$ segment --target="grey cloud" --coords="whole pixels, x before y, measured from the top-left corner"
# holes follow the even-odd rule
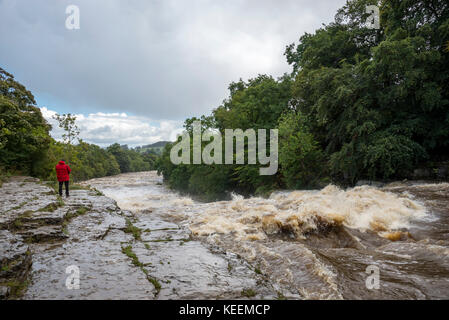
[[[278,76],[290,70],[283,56],[284,46],[296,40],[305,32],[312,32],[324,22],[331,21],[336,11],[346,1],[264,0],[231,1],[207,0],[182,1],[176,0],[143,1],[97,0],[37,0],[31,1],[1,0],[0,5],[0,35],[1,41],[0,64],[14,74],[36,94],[50,103],[47,107],[58,110],[57,102],[62,102],[73,113],[85,110],[92,112],[125,112],[154,119],[166,119],[181,120],[188,116],[206,114],[226,97],[228,84],[241,78],[247,79],[263,72]],[[70,4],[78,5],[81,12],[81,29],[76,31],[65,30],[65,7]]]
[[[112,131],[111,127],[107,126],[104,126],[99,128],[91,130],[90,133],[92,135],[97,135],[108,134],[112,133]]]

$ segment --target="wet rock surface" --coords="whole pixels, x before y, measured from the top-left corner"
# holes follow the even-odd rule
[[[0,257],[1,261],[0,284],[0,299],[196,299],[274,298],[277,294],[264,277],[254,272],[254,268],[236,255],[207,245],[191,238],[190,231],[168,212],[159,208],[145,208],[145,214],[138,210],[127,211],[120,208],[115,201],[95,189],[72,190],[69,198],[59,198],[51,188],[37,180],[27,177],[14,177],[0,188]],[[73,268],[79,271],[79,289],[73,289]],[[155,193],[151,196],[155,198],[155,207],[163,203]],[[257,287],[257,292],[251,290]]]
[[[155,296],[159,299],[243,299],[242,293],[246,290],[253,289],[258,298],[273,298],[277,295],[270,283],[265,281],[264,277],[256,273],[253,267],[240,257],[217,247],[209,246],[197,240],[192,239],[188,230],[165,220],[163,215],[153,213],[151,216],[141,216],[139,220],[135,225],[142,230],[141,241],[136,241],[131,244],[133,251],[145,270],[160,283],[161,287]]]
[[[123,232],[126,216],[131,214],[122,212],[113,200],[101,195],[97,190],[72,190],[69,198],[60,199],[51,188],[34,179],[26,177],[14,177],[0,189],[0,254],[1,264],[0,283],[4,284],[1,291],[2,298],[47,299],[128,299],[151,297],[153,287],[130,263],[128,258],[121,253],[122,242],[129,241],[129,236]],[[66,281],[69,276],[65,270],[71,266],[76,266],[80,271],[80,290],[69,290],[66,285]],[[17,292],[16,287],[20,287],[22,292]]]
[[[13,234],[7,230],[0,230],[0,299],[5,299],[17,293],[21,286],[26,280],[31,267],[31,256],[28,245],[26,245],[21,237]]]

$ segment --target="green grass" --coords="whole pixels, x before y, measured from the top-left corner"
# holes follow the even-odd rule
[[[276,300],[287,300],[287,299],[282,293],[278,291],[277,293],[277,297]]]
[[[9,281],[5,284],[10,288],[10,297],[17,298],[21,297],[28,286],[28,281],[23,281],[11,280],[13,281]]]
[[[26,202],[23,202],[20,204],[12,208],[5,212],[7,212],[21,209],[23,207],[30,202],[28,201],[24,201]]]
[[[48,181],[44,183],[40,183],[47,186],[52,189],[53,189],[54,193],[54,194],[58,194],[59,192],[59,186],[57,182],[49,181]]]
[[[29,210],[28,210],[24,212],[19,216],[21,217],[28,218],[32,216],[34,212],[35,211]]]
[[[103,193],[97,189],[96,188],[92,188],[92,189],[95,193],[96,196],[104,196],[104,193]]]
[[[168,242],[177,241],[171,238],[167,238],[165,239],[160,239],[150,240],[147,242],[155,242],[153,243],[162,242]]]
[[[83,215],[89,211],[89,209],[85,207],[81,207],[77,209],[76,214],[79,215]]]
[[[160,292],[161,288],[162,288],[160,282],[159,284],[158,280],[149,276],[147,276],[147,279],[152,283],[155,288],[157,292],[156,295]]]
[[[156,290],[156,295],[158,295],[162,287],[159,281],[156,279],[150,276],[148,270],[141,268],[143,272],[144,272],[146,276],[148,281],[153,284],[153,285]]]
[[[252,289],[244,289],[243,291],[242,289],[241,295],[245,297],[251,298],[256,296],[256,292]]]
[[[71,190],[90,190],[90,187],[81,185],[79,184],[73,183],[70,187]]]
[[[122,252],[130,258],[131,258],[133,265],[143,268],[143,264],[139,261],[137,256],[132,250],[132,246],[130,245],[126,247],[122,247]]]
[[[11,176],[12,175],[11,172],[7,171],[2,167],[0,167],[0,188],[1,188],[3,183],[7,182]]]
[[[68,222],[74,218],[82,215],[86,214],[90,209],[86,207],[80,207],[74,212],[68,212],[65,217],[65,220]]]
[[[19,218],[20,219],[16,219],[13,224],[14,224],[14,227],[18,229],[22,227],[23,225],[23,223],[21,219]]]
[[[67,225],[75,218],[82,215],[85,215],[90,209],[86,207],[80,207],[74,212],[69,212],[65,215],[64,220],[62,224],[63,228],[63,233],[66,235],[68,235]]]
[[[146,242],[151,242],[155,243],[162,242],[169,242],[180,241],[180,245],[183,245],[188,242],[192,241],[192,240],[188,238],[182,239],[174,239],[170,237],[169,237],[165,239],[159,239],[149,240]]]
[[[137,256],[133,251],[131,245],[129,245],[125,247],[122,247],[122,252],[132,260],[133,265],[140,268],[145,275],[148,281],[153,284],[154,287],[156,291],[156,296],[158,295],[162,287],[158,280],[155,278],[151,277],[147,269],[144,268],[144,264],[140,262]]]
[[[58,207],[62,207],[66,205],[65,204],[61,197],[58,195],[57,200],[57,205]]]
[[[141,237],[142,231],[141,229],[133,225],[131,221],[128,219],[126,219],[126,227],[124,230],[125,233],[132,234],[135,239],[141,241]]]
[[[53,212],[57,210],[59,208],[64,206],[66,204],[61,200],[63,199],[58,199],[57,202],[53,203],[50,204],[42,208],[38,209],[38,212]]]
[[[145,229],[144,232],[151,233],[151,232],[160,231],[166,231],[175,230],[179,230],[179,228],[162,228],[160,229],[152,229],[154,230],[149,229]]]
[[[69,190],[91,190],[97,193],[99,192],[98,190],[89,186],[85,186],[75,183],[70,183],[69,188]],[[55,194],[58,194],[59,192],[59,183],[56,181],[50,181],[43,183],[43,184],[53,189]]]

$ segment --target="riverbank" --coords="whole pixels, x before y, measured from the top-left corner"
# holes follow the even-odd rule
[[[367,186],[345,189],[329,186],[321,190],[277,192],[267,199],[258,197],[246,198],[234,196],[232,200],[204,203],[171,191],[162,184],[162,178],[153,171],[95,179],[87,182],[118,202],[121,208],[133,212],[138,219],[133,225],[142,230],[157,224],[162,228],[178,225],[164,245],[159,234],[154,258],[160,255],[166,260],[165,250],[171,250],[166,244],[175,244],[172,240],[185,237],[177,233],[189,235],[190,240],[213,249],[213,253],[225,253],[239,258],[262,280],[247,288],[259,298],[316,299],[435,299],[448,297],[449,251],[448,237],[449,233],[449,183],[399,182],[381,187]],[[380,271],[380,290],[371,290],[366,287],[367,267],[378,267]],[[184,274],[174,261],[169,265],[164,263],[168,270],[159,269],[160,279],[181,272],[177,282],[182,288]],[[200,271],[190,278],[202,283],[209,274]],[[202,254],[191,248],[190,261]],[[144,251],[138,251],[139,260],[143,261],[146,255]],[[197,290],[192,296],[214,297],[210,294],[201,295]],[[267,294],[266,286],[271,287],[274,294]],[[216,290],[215,283],[208,287],[212,292]],[[236,269],[230,264],[231,274]],[[142,238],[150,240],[144,232]],[[189,285],[183,287],[187,293]],[[162,296],[168,292],[161,290]]]
[[[88,255],[94,253],[88,248],[102,243],[109,245],[104,239],[104,235],[125,229],[125,220],[126,214],[117,207],[115,201],[104,196],[99,192],[92,189],[80,190],[71,190],[71,198],[61,198],[55,194],[54,189],[36,179],[28,177],[10,177],[0,189],[0,249],[1,267],[0,278],[1,298],[8,299],[26,298],[31,299],[62,298],[77,297],[66,289],[65,281],[68,276],[65,272],[67,267],[78,264],[82,258],[95,259],[95,263],[101,263],[102,259]],[[127,259],[116,261],[122,264],[123,270],[127,270]],[[131,274],[132,270],[127,271]]]
[[[157,215],[142,217],[140,210],[129,211],[121,209],[114,200],[91,188],[72,190],[70,198],[59,198],[55,193],[54,189],[36,179],[28,177],[11,177],[0,189],[0,299],[206,299],[230,299],[253,298],[254,287],[259,287],[257,298],[276,298],[276,292],[265,282],[263,277],[255,272],[253,267],[234,254],[210,247],[189,237],[191,233],[172,221],[168,221]],[[72,290],[66,284],[68,277],[67,268],[75,266],[80,272],[80,290]]]
[[[0,188],[0,291],[3,299],[259,299],[444,299],[448,297],[449,263],[449,183],[400,182],[381,187],[363,186],[345,190],[332,186],[313,191],[284,191],[275,193],[268,199],[255,197],[247,199],[236,195],[232,200],[208,203],[197,202],[166,189],[156,172],[139,172],[90,180],[71,192],[71,198],[58,198],[53,188],[30,177],[13,177]],[[379,268],[380,284],[378,291],[366,287],[367,268]],[[68,277],[67,268],[75,266],[80,272],[80,290],[72,290],[66,284]]]

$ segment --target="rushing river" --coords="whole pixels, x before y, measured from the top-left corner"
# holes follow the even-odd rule
[[[161,263],[151,272],[161,279],[172,279],[163,283],[159,298],[236,298],[244,288],[249,288],[260,298],[323,299],[449,299],[449,184],[399,183],[380,188],[365,186],[344,190],[332,186],[316,191],[277,192],[268,199],[234,197],[232,201],[201,203],[168,190],[155,172],[143,172],[91,180],[86,182],[117,202],[121,209],[131,211],[137,218],[135,225],[143,230],[155,230],[142,238],[142,243],[151,243],[152,249],[144,253],[152,264]],[[369,286],[379,280],[379,289]]]

